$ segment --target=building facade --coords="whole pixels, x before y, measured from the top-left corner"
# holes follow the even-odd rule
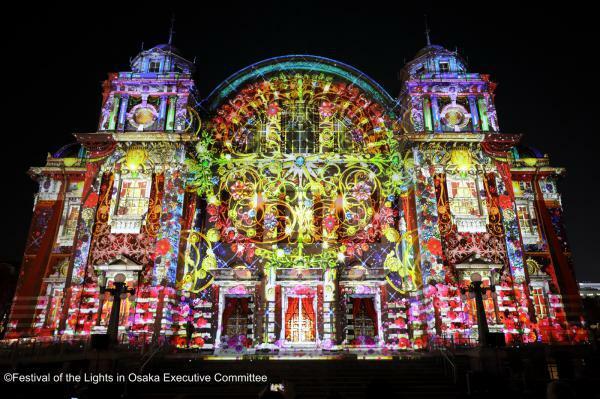
[[[136,294],[123,294],[118,328],[122,339],[171,344],[219,353],[265,351],[401,350],[426,348],[432,341],[470,342],[478,337],[475,301],[465,290],[476,272],[489,290],[483,299],[490,331],[503,333],[508,343],[571,342],[585,339],[580,320],[581,304],[563,224],[557,180],[565,170],[550,166],[547,156],[519,144],[521,135],[502,133],[494,105],[495,84],[486,75],[470,72],[459,54],[430,44],[401,70],[402,91],[394,98],[367,75],[341,62],[314,56],[284,56],[263,61],[236,72],[203,99],[197,94],[192,76],[195,67],[170,45],[159,45],[134,57],[130,71],[110,74],[103,87],[103,99],[97,132],[75,134],[76,142],[49,156],[45,166],[31,168],[30,175],[40,183],[6,338],[75,339],[106,332],[114,298],[102,288],[110,288],[118,275]]]

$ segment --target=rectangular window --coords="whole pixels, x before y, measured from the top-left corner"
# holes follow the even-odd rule
[[[60,241],[67,243],[72,242],[77,228],[77,223],[79,215],[80,205],[78,199],[73,203],[69,203],[64,216],[64,225],[62,230],[59,236]]]
[[[523,243],[527,245],[532,244],[537,244],[539,241],[539,235],[536,217],[535,216],[535,210],[531,202],[527,202],[525,203],[517,203],[517,211],[518,219],[523,239]]]
[[[225,305],[222,317],[222,334],[230,338],[242,335],[245,336],[248,332],[250,322],[249,317],[249,298],[247,297],[240,298],[234,297],[225,297]]]
[[[116,216],[131,218],[138,218],[145,214],[147,210],[149,199],[149,193],[150,189],[148,180],[142,179],[123,179],[121,182],[121,187],[119,193],[118,204],[116,212]]]
[[[157,73],[160,72],[160,62],[158,61],[151,61],[149,64],[149,72],[153,73]]]
[[[480,198],[480,185],[476,177],[447,176],[447,188],[450,210],[455,224],[459,232],[487,232],[486,219],[487,215],[484,212],[484,206]]]
[[[56,244],[59,246],[72,246],[76,231],[79,215],[81,198],[83,186],[83,182],[71,182],[68,186],[64,205]]]
[[[528,234],[537,234],[537,230],[534,224],[534,220],[527,205],[518,205],[517,208],[519,221],[521,226],[522,232]]]
[[[440,72],[443,73],[449,72],[450,68],[449,67],[449,63],[447,62],[440,62],[439,64]]]
[[[479,98],[477,102],[480,115],[481,125],[481,129],[484,131],[489,131],[489,123],[487,109],[487,102],[485,98]]]
[[[285,153],[315,153],[315,145],[318,141],[318,114],[313,107],[307,107],[303,102],[295,102],[288,105],[286,110],[283,112],[281,126],[282,131],[281,133],[285,140]]]
[[[476,179],[448,179],[448,193],[451,212],[455,216],[482,216],[481,208],[479,202],[478,189]]]

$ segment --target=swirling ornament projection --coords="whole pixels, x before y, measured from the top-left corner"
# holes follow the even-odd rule
[[[232,248],[244,248],[246,259],[259,247],[263,250],[258,252],[266,255],[273,245],[323,245],[333,253],[342,252],[349,256],[361,255],[380,237],[382,229],[396,223],[397,211],[392,209],[394,197],[405,191],[411,180],[409,169],[410,157],[402,157],[398,138],[394,136],[398,123],[380,106],[351,84],[338,82],[324,75],[282,74],[249,85],[217,110],[217,116],[211,120],[209,132],[203,133],[196,149],[196,159],[188,163],[197,193],[207,198],[212,221],[221,232],[224,242],[230,243]]]

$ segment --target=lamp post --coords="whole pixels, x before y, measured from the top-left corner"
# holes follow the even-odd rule
[[[495,292],[495,286],[485,287],[482,286],[483,283],[481,274],[475,272],[471,276],[471,282],[467,288],[462,288],[461,291],[463,295],[468,292],[471,298],[475,297],[479,340],[479,344],[482,346],[487,346],[487,339],[489,332],[483,299],[483,294],[488,291]]]
[[[118,329],[120,312],[121,300],[126,298],[128,294],[134,294],[136,289],[128,289],[126,283],[125,284],[126,277],[123,273],[119,273],[114,278],[114,288],[101,288],[101,293],[109,292],[113,298],[112,306],[107,331],[108,338],[111,344],[115,344],[118,343]]]

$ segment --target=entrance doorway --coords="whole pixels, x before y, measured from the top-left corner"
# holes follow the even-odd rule
[[[349,303],[352,304],[352,310],[348,315],[348,338],[353,339],[355,344],[362,344],[371,342],[378,337],[378,318],[374,298],[372,297],[349,297]]]
[[[287,309],[285,315],[285,339],[290,342],[295,343],[301,343],[314,342],[316,335],[316,317],[314,307],[314,296],[292,296],[287,298]]]
[[[248,332],[248,327],[251,323],[249,319],[250,312],[249,305],[250,297],[225,297],[225,305],[222,317],[222,336],[233,337],[246,336]]]

